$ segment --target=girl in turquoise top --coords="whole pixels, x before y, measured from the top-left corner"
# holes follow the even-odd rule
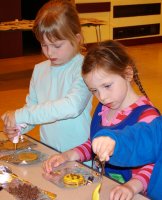
[[[83,60],[83,57],[80,53],[80,45],[82,41],[81,27],[77,12],[75,8],[70,2],[62,0],[53,0],[45,4],[39,11],[36,17],[33,29],[36,37],[41,45],[43,53],[46,56],[47,60],[36,65],[34,69],[30,84],[29,93],[26,98],[26,106],[15,111],[6,112],[2,117],[4,124],[4,131],[9,134],[9,138],[13,138],[18,132],[16,125],[24,123],[28,126],[20,133],[25,133],[32,129],[35,125],[40,124],[40,136],[42,142],[62,152],[74,147],[85,142],[89,136],[91,100],[91,95],[82,78],[81,73],[81,68]]]

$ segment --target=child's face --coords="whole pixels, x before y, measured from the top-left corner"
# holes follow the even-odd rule
[[[89,73],[83,77],[85,82],[92,93],[92,94],[96,96],[99,101],[104,105],[105,105],[110,108],[115,110],[117,109],[121,109],[128,106],[127,105],[127,104],[129,96],[129,92],[131,87],[130,82],[119,75],[111,72],[109,73],[107,72],[102,69],[98,69]]]
[[[51,43],[44,34],[44,42],[41,44],[42,50],[45,56],[51,61],[51,65],[53,66],[57,66],[62,65],[66,63],[71,60],[76,53],[75,51],[76,51],[74,47],[72,45],[69,40],[55,40],[55,41]]]

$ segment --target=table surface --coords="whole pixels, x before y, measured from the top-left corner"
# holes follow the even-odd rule
[[[32,30],[34,22],[34,20],[17,20],[17,19],[13,21],[1,22],[0,23],[0,31],[18,30]],[[82,26],[96,26],[105,25],[106,23],[106,21],[101,20],[93,18],[80,18],[80,22]]]
[[[16,165],[7,163],[3,161],[0,161],[0,165],[4,165],[9,167],[12,171],[14,173],[20,177],[21,178],[26,180],[30,182],[34,185],[37,186],[42,189],[55,193],[57,196],[56,200],[68,200],[72,199],[79,200],[91,200],[93,190],[94,190],[98,183],[94,183],[89,185],[82,186],[74,189],[65,188],[61,188],[55,185],[54,183],[50,182],[43,178],[42,173],[43,172],[42,167],[42,163],[40,162],[36,164],[28,165]],[[110,179],[106,177],[103,177],[102,187],[100,193],[100,200],[108,200],[108,194],[111,188],[119,184]],[[30,138],[27,138],[32,141],[34,141],[37,145],[33,148],[44,153],[48,155],[49,156],[57,152],[41,143]],[[1,199],[6,200],[14,200],[14,197],[6,191],[1,189],[0,194]],[[135,196],[133,200],[144,200],[148,199],[143,196],[139,194]]]

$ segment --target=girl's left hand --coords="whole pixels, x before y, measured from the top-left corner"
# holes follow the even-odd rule
[[[99,157],[100,161],[108,161],[110,156],[113,154],[115,146],[115,141],[109,137],[107,136],[103,136],[95,138],[92,142],[92,148],[94,153]]]
[[[120,185],[112,189],[110,193],[110,200],[132,200],[135,194],[134,193],[130,186],[123,184],[125,185]]]

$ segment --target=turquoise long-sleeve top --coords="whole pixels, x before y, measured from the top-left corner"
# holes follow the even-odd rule
[[[47,60],[36,65],[33,72],[32,77],[30,82],[29,93],[26,98],[26,104],[23,108],[16,110],[15,115],[16,123],[19,124],[26,123],[28,126],[24,129],[23,133],[25,133],[32,129],[36,124],[41,124],[40,129],[40,137],[42,142],[62,152],[77,146],[85,142],[89,137],[91,117],[90,118],[91,102],[91,94],[88,89],[83,80],[81,74],[81,68],[84,57],[80,54],[77,54],[74,58],[67,63],[61,66],[55,67],[51,66],[51,62]]]
[[[159,117],[155,119],[149,124],[143,122],[139,123],[132,126],[129,126],[121,130],[115,131],[104,129],[97,132],[94,138],[102,136],[108,136],[114,139],[116,143],[115,149],[113,155],[110,159],[109,163],[117,166],[130,167],[134,167],[144,165],[150,163],[155,163],[155,165],[151,177],[148,188],[147,194],[150,199],[155,200],[162,200],[162,188],[161,190],[162,184],[162,117]]]

